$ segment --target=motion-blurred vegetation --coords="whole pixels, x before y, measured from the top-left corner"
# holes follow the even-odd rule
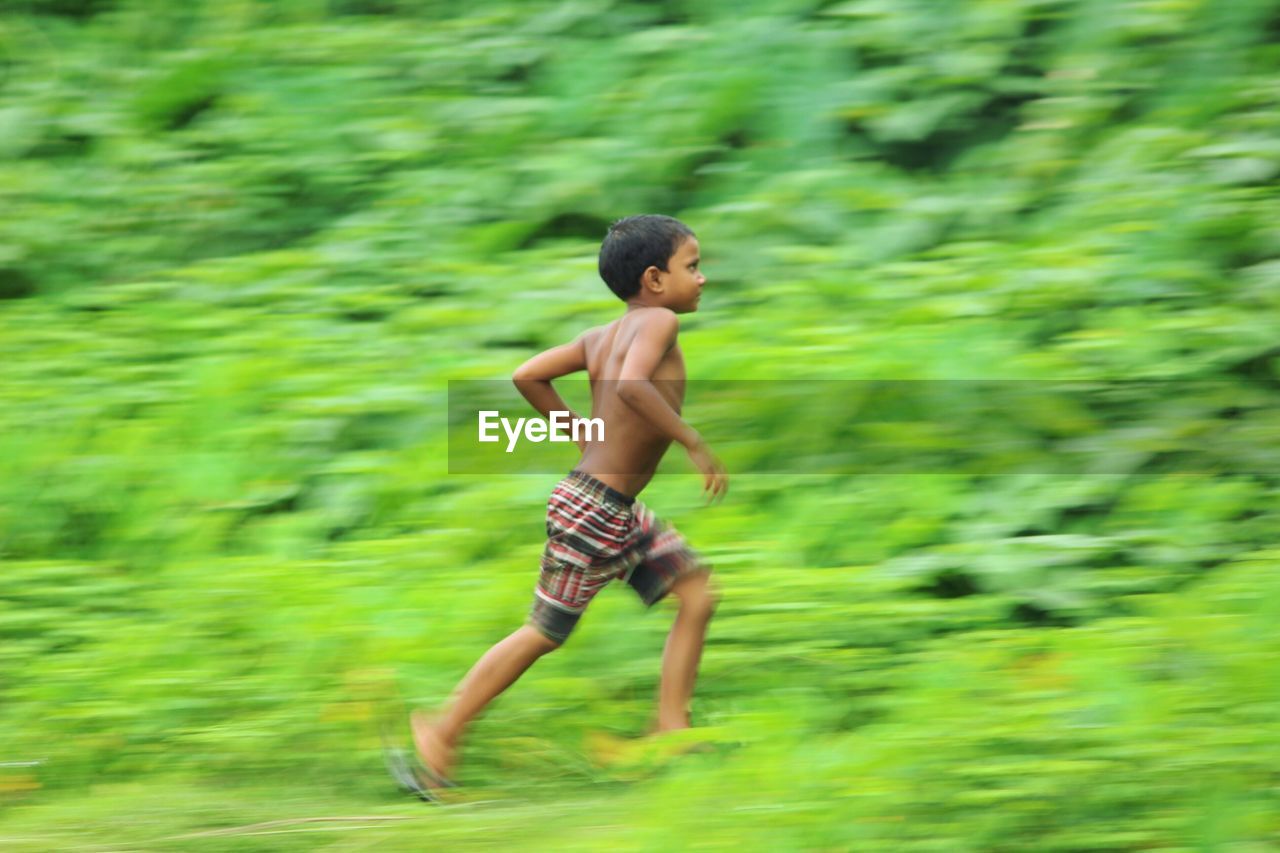
[[[0,847],[31,850],[89,846],[303,849],[378,844],[415,848],[665,849],[684,846],[882,850],[1270,850],[1280,843],[1280,549],[1274,449],[1277,428],[1250,413],[1277,390],[1280,293],[1280,4],[1274,0],[706,0],[441,3],[398,0],[6,0],[0,15]],[[550,478],[446,475],[446,380],[502,377],[529,354],[615,316],[620,306],[595,276],[595,251],[609,221],[635,211],[677,214],[699,232],[710,290],[682,337],[692,378],[1160,380],[1116,411],[1135,441],[1098,444],[1107,474],[739,476],[725,505],[701,511],[693,479],[668,475],[645,496],[714,561],[725,596],[707,647],[695,716],[713,752],[601,765],[592,734],[639,734],[648,720],[667,617],[645,617],[623,593],[603,596],[565,650],[545,660],[479,723],[463,757],[471,805],[427,813],[388,792],[370,723],[390,674],[414,700],[435,701],[487,645],[519,624],[530,599]],[[1164,429],[1222,444],[1223,470],[1187,472],[1160,449]],[[843,435],[829,417],[765,406],[740,412],[740,428],[768,440],[781,417],[812,421],[817,444]],[[283,824],[215,836],[219,826],[359,814],[364,822]],[[1070,412],[1043,424],[1046,436],[1072,431]]]

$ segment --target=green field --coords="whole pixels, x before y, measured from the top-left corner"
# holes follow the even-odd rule
[[[0,4],[0,850],[708,849],[926,851],[1269,851],[1280,848],[1280,473],[1277,463],[1280,287],[1280,4],[1271,0],[997,0],[421,2],[406,0],[11,0]],[[677,215],[699,234],[708,291],[680,334],[692,381],[757,380],[767,394],[686,407],[690,422],[725,440],[733,478],[727,501],[704,508],[690,464],[675,452],[644,497],[714,563],[723,598],[711,627],[693,715],[704,750],[685,755],[644,740],[671,608],[646,613],[625,590],[606,590],[571,637],[477,722],[462,750],[460,802],[439,809],[404,798],[383,772],[374,719],[397,701],[437,703],[481,652],[524,620],[535,580],[553,474],[449,474],[449,380],[504,379],[525,358],[621,311],[596,274],[596,250],[611,220],[640,211]],[[959,432],[1035,450],[1037,463],[974,470],[941,432],[872,423],[895,440],[894,468],[850,469],[845,454],[862,436],[839,414],[859,385],[838,380],[930,380]],[[975,386],[951,380],[1027,382],[1044,400],[997,429]],[[1063,382],[1092,383],[1109,397],[1089,411],[1055,394]],[[829,394],[789,408],[783,388],[818,379]]]

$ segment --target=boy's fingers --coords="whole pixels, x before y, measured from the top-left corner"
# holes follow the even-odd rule
[[[727,492],[727,477],[722,473],[718,473],[713,475],[709,475],[706,480],[704,491],[707,497],[707,501],[708,505],[722,499]]]
[[[728,486],[728,475],[722,463],[716,457],[711,457],[708,467],[703,469],[704,481],[704,494],[708,505],[722,499],[727,492]]]

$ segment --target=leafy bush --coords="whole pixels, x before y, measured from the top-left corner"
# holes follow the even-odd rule
[[[369,843],[460,845],[553,818],[562,833],[543,847],[742,845],[784,849],[991,850],[1265,849],[1277,837],[1274,662],[1276,485],[1274,445],[1277,177],[1274,2],[1199,3],[631,2],[412,4],[388,0],[225,4],[31,1],[0,9],[7,49],[0,98],[0,473],[0,800],[3,834],[34,846],[159,846],[212,827],[366,807],[386,796],[371,723],[395,681],[415,700],[436,701],[486,646],[519,623],[530,597],[548,477],[448,475],[447,379],[502,378],[528,354],[616,316],[620,307],[595,276],[595,251],[609,221],[640,210],[679,214],[698,231],[710,280],[704,312],[684,319],[691,378],[935,381],[955,416],[932,431],[848,418],[858,399],[789,410],[782,395],[687,407],[740,467],[730,502],[704,513],[678,453],[646,494],[715,563],[725,594],[704,659],[697,717],[712,751],[673,761],[655,750],[601,763],[592,735],[639,732],[650,709],[666,618],[639,619],[624,595],[599,601],[568,648],[543,663],[474,730],[462,777],[490,805],[363,831]],[[1044,392],[1009,419],[963,379],[1102,388],[1093,408]],[[976,470],[949,441],[959,434],[1011,449],[999,471]],[[876,436],[898,440],[905,472],[847,465]],[[1064,466],[1011,467],[1020,447]],[[828,452],[828,468],[787,463]]]

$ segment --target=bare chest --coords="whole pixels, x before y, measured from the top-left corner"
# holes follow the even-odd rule
[[[670,348],[656,367],[652,376],[655,385],[678,413],[683,401],[685,392],[686,374],[685,362],[680,348],[677,343]]]

